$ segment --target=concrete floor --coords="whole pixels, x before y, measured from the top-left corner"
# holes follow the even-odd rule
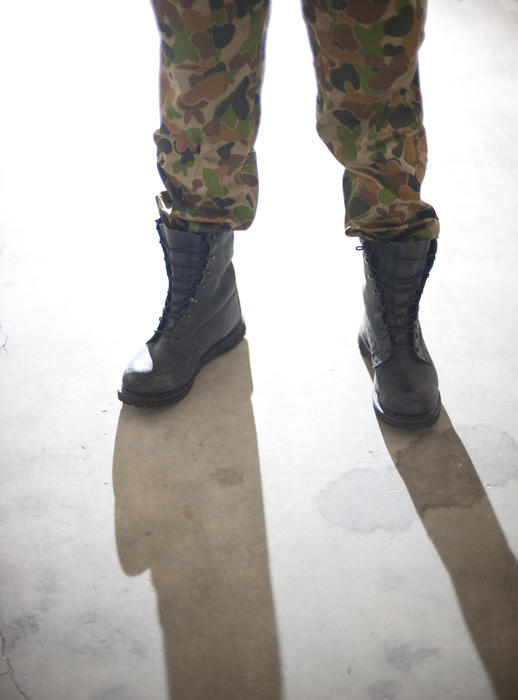
[[[440,375],[444,412],[435,428],[412,433],[379,426],[371,407],[369,374],[355,345],[361,313],[361,255],[342,233],[341,169],[318,140],[313,123],[315,91],[309,49],[296,0],[273,1],[262,127],[258,145],[262,182],[260,210],[253,228],[236,236],[236,266],[248,329],[246,342],[202,371],[191,394],[178,406],[162,410],[121,409],[115,393],[125,363],[156,326],[166,282],[154,227],[154,194],[159,188],[151,136],[157,117],[157,36],[148,4],[93,0],[79,10],[60,0],[29,0],[0,9],[2,88],[0,251],[0,400],[1,407],[0,566],[0,700],[516,700],[518,696],[518,352],[518,226],[515,207],[518,182],[518,3],[514,0],[436,0],[430,4],[427,38],[420,58],[431,159],[423,196],[435,205],[443,222],[439,254],[422,302],[422,324]],[[292,55],[286,60],[287,26]]]

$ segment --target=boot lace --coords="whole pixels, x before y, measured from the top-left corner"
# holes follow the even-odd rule
[[[163,245],[165,261],[169,279],[169,286],[167,295],[155,334],[171,330],[178,324],[183,327],[181,320],[189,304],[199,302],[195,297],[197,290],[204,287],[203,280],[205,267],[208,260],[213,260],[214,256],[189,246],[169,246],[164,240]],[[184,255],[189,257],[185,260],[180,262],[178,258]],[[210,275],[210,270],[205,272],[205,276]]]
[[[380,296],[380,301],[376,309],[382,312],[384,326],[394,345],[412,347],[414,338],[417,334],[416,325],[418,317],[420,301],[433,261],[433,256],[428,255],[424,270],[405,278],[395,278],[385,275],[374,263],[369,249],[363,246],[355,248],[364,252],[368,266],[367,276],[376,284],[371,289],[373,296]],[[396,301],[395,297],[401,295],[408,296],[401,301]]]

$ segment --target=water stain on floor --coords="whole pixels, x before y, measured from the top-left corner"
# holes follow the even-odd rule
[[[473,427],[461,426],[456,429],[458,435],[466,447],[472,461],[476,467],[484,486],[495,488],[504,486],[510,481],[518,478],[518,443],[505,431],[496,426],[486,425],[480,425]]]
[[[452,428],[443,432],[425,431],[416,436],[409,436],[408,446],[398,451],[394,458],[397,469],[392,465],[382,469],[356,468],[347,472],[320,492],[317,497],[317,508],[327,521],[346,530],[369,534],[377,530],[401,530],[411,525],[418,517],[406,486],[411,484],[414,501],[420,512],[428,509],[457,507],[469,508],[484,495],[481,483],[487,488],[503,487],[510,481],[518,478],[518,443],[498,426],[482,426]]]
[[[386,647],[385,654],[385,658],[388,664],[399,671],[406,673],[410,671],[413,667],[419,665],[427,659],[440,656],[439,649],[425,645],[415,645],[404,643],[406,644],[393,644]]]
[[[365,469],[354,469],[333,482],[317,496],[318,509],[325,519],[332,524],[348,530],[369,534],[379,529],[403,529],[416,520],[417,516],[402,482],[395,469],[386,468],[381,470]]]

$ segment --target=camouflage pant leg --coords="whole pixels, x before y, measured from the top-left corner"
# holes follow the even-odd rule
[[[439,223],[434,209],[420,199],[420,187],[424,177],[427,159],[426,138],[422,120],[422,104],[418,76],[417,52],[422,40],[427,0],[303,0],[303,8],[313,51],[318,85],[317,126],[320,136],[334,155],[345,167],[343,185],[346,208],[346,232],[350,235],[373,239],[385,238],[407,240],[435,238],[439,232]]]
[[[161,37],[161,125],[155,134],[159,171],[167,190],[158,197],[159,207],[174,227],[194,232],[248,228],[254,217],[257,202],[258,184],[254,147],[260,111],[259,94],[262,77],[265,33],[268,18],[269,0],[152,0]]]

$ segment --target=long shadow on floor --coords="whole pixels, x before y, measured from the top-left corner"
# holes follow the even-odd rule
[[[403,431],[390,428],[380,422],[380,428],[387,447],[411,497],[426,530],[450,576],[467,626],[499,700],[516,700],[518,696],[518,564],[509,546],[472,461],[444,409],[439,422],[433,429],[414,431]]]
[[[137,409],[125,406],[120,413],[114,456],[115,523],[118,552],[123,570],[132,577],[150,569],[157,596],[167,662],[170,700],[279,700],[282,694],[278,642],[271,588],[256,433],[250,397],[252,386],[247,342],[243,342],[231,353],[213,362],[200,374],[191,393],[181,403],[166,409]]]

